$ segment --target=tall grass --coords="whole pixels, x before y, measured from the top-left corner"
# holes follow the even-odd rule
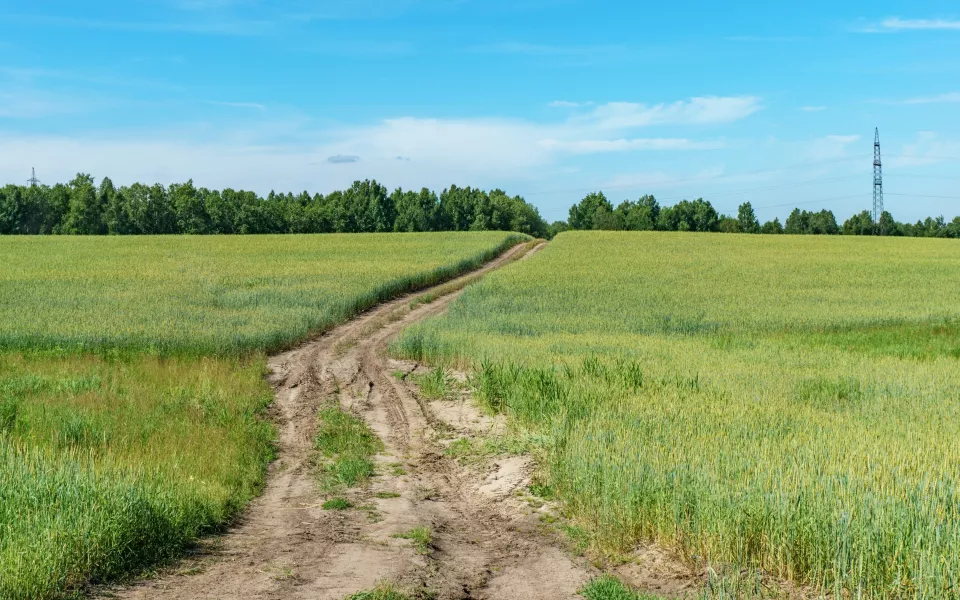
[[[948,241],[648,234],[562,234],[538,256],[494,274],[468,290],[446,315],[408,330],[392,349],[399,355],[470,367],[479,398],[494,410],[506,412],[519,427],[544,435],[544,478],[577,521],[593,530],[600,549],[623,551],[646,539],[672,546],[691,561],[756,568],[845,598],[954,598],[960,591],[960,342],[960,250]]]
[[[463,233],[286,235],[266,236],[167,237],[163,236],[0,238],[0,349],[33,351],[39,349],[106,352],[128,351],[167,355],[243,354],[252,351],[271,352],[290,346],[388,298],[446,280],[478,266],[528,237],[500,232]]]
[[[0,599],[62,598],[82,593],[87,585],[125,577],[173,558],[203,534],[225,527],[261,488],[266,466],[272,455],[272,430],[262,412],[273,396],[264,378],[264,353],[293,344],[389,297],[446,279],[478,265],[525,237],[502,233],[448,234],[137,238],[0,238]],[[348,483],[364,475],[364,463],[337,460],[333,475]]]

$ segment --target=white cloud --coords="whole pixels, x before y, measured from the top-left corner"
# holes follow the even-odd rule
[[[916,141],[904,146],[900,154],[892,157],[888,164],[893,167],[910,166],[919,166],[960,159],[960,140],[944,139],[934,132],[924,131],[918,133]]]
[[[721,141],[698,142],[683,138],[639,138],[627,139],[622,138],[610,140],[591,140],[561,141],[549,139],[540,142],[545,148],[569,152],[575,154],[581,154],[646,150],[703,150],[724,148],[725,144]]]
[[[827,160],[840,158],[844,158],[848,156],[848,147],[852,144],[861,140],[863,136],[857,135],[829,135],[824,137],[818,138],[805,143],[805,153],[808,158],[816,160]]]
[[[602,130],[625,129],[656,125],[680,125],[726,123],[743,119],[762,109],[760,98],[751,96],[729,97],[694,97],[687,101],[679,101],[668,104],[664,103],[653,105],[623,102],[613,102],[599,106],[589,114],[579,118],[580,122]]]
[[[587,105],[592,104],[592,102],[581,103],[579,102],[556,100],[549,103],[548,106],[556,108],[576,108]]]
[[[806,112],[820,112],[825,110],[828,108],[825,106],[802,106],[799,110]]]
[[[960,92],[953,92],[932,96],[911,98],[900,102],[901,104],[912,105],[942,103],[956,103],[960,102]]]
[[[262,111],[266,110],[266,106],[260,103],[246,102],[209,101],[204,101],[205,104],[234,108],[251,109]]]
[[[960,30],[960,20],[939,18],[929,19],[905,19],[898,17],[889,17],[878,22],[871,22],[861,21],[850,28],[854,31],[864,33],[891,33],[905,31]]]
[[[152,132],[143,130],[50,136],[18,134],[0,135],[0,176],[12,181],[22,180],[21,173],[36,165],[45,181],[67,180],[78,171],[110,176],[119,183],[138,181],[167,183],[194,178],[197,184],[209,187],[243,187],[265,193],[271,189],[306,189],[323,191],[342,187],[359,178],[375,177],[390,186],[441,188],[455,180],[480,185],[539,180],[561,172],[570,157],[598,153],[707,150],[724,147],[724,140],[697,140],[684,137],[643,137],[629,134],[646,125],[678,125],[725,122],[753,113],[760,106],[757,99],[696,98],[686,101],[651,106],[621,103],[581,109],[568,118],[542,123],[519,119],[487,118],[440,119],[405,117],[386,119],[366,125],[317,128],[316,122],[299,113],[280,118],[276,109],[265,111],[256,103],[224,102],[225,106],[255,109],[248,111],[229,111],[219,124],[194,123]],[[0,95],[0,114],[22,112],[32,104],[5,105]]]
[[[960,20],[934,19],[902,19],[898,17],[891,17],[881,21],[880,26],[885,29],[892,30],[960,30]]]

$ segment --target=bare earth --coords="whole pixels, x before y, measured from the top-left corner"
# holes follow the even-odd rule
[[[455,292],[410,310],[410,296],[384,304],[296,349],[271,358],[272,380],[276,393],[272,416],[279,430],[278,458],[269,469],[264,494],[250,505],[242,521],[226,535],[204,543],[198,555],[157,578],[107,593],[116,598],[216,599],[257,598],[339,600],[388,580],[409,593],[432,591],[438,599],[524,600],[577,598],[576,591],[597,571],[562,550],[539,526],[536,512],[515,498],[514,492],[527,485],[530,465],[525,458],[500,459],[483,470],[463,468],[443,454],[443,440],[457,433],[474,433],[497,425],[464,403],[454,407],[422,401],[395,371],[412,371],[417,365],[388,360],[385,355],[387,340],[412,323],[441,312],[459,295]],[[371,485],[345,494],[357,506],[368,505],[376,510],[323,511],[313,463],[317,408],[334,396],[343,408],[363,418],[382,439],[387,450],[378,457],[378,473]],[[430,527],[434,539],[429,552],[420,555],[410,541],[390,536],[421,526]],[[519,245],[483,268],[481,273],[500,267],[524,252]],[[398,498],[377,499],[377,492],[398,493]]]

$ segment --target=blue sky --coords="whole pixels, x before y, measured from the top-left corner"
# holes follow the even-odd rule
[[[328,192],[363,178],[376,178],[388,186],[443,188],[450,184],[501,187],[535,203],[547,219],[565,218],[568,206],[590,190],[603,189],[614,202],[652,192],[665,204],[702,196],[727,213],[750,200],[761,218],[784,217],[792,206],[833,209],[840,220],[871,205],[873,130],[879,126],[884,153],[886,206],[899,220],[960,213],[960,12],[956,1],[894,2],[711,2],[591,2],[576,0],[436,0],[278,1],[238,0],[0,1],[0,181],[23,182],[33,166],[45,182],[65,181],[79,170],[120,183],[193,181],[206,187]]]

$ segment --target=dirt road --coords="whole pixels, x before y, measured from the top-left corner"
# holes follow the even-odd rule
[[[411,310],[409,296],[384,304],[316,339],[269,360],[276,394],[272,412],[279,431],[279,456],[268,472],[265,494],[251,504],[240,524],[173,572],[111,594],[120,598],[211,599],[255,598],[340,600],[385,581],[394,583],[414,598],[511,600],[576,598],[576,591],[594,574],[590,567],[564,553],[538,526],[538,518],[512,494],[526,484],[527,461],[516,457],[486,465],[485,469],[463,468],[443,453],[444,438],[477,434],[477,428],[492,425],[467,403],[425,403],[397,372],[417,368],[386,358],[386,345],[390,338],[412,323],[441,312],[459,295],[454,291]],[[324,511],[315,473],[313,442],[318,408],[335,397],[343,408],[363,418],[384,443],[386,451],[377,457],[378,473],[370,485],[345,494],[357,506],[370,506],[368,510]],[[391,537],[421,525],[432,531],[432,544],[420,551],[408,540]],[[480,270],[485,273],[518,258],[526,248],[517,246]]]

